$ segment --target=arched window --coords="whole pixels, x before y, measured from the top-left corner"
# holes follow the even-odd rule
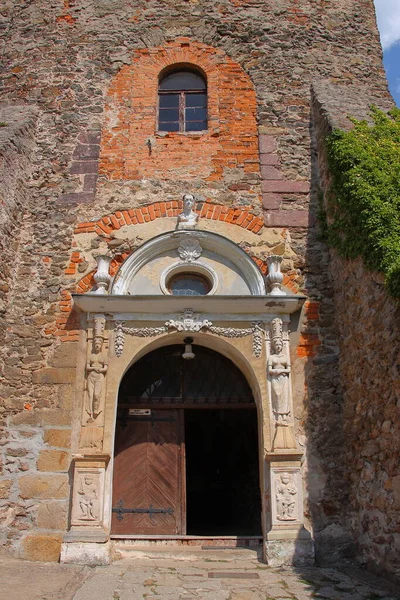
[[[180,70],[166,75],[160,80],[159,87],[159,110],[158,131],[179,132],[202,131],[207,129],[207,92],[206,83],[202,76],[192,71],[186,70]]]

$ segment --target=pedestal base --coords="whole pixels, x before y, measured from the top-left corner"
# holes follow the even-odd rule
[[[314,543],[309,532],[306,529],[302,528],[298,530],[286,530],[282,531],[276,530],[272,530],[267,534],[264,549],[264,557],[267,564],[272,567],[289,566],[311,566],[315,564],[315,556]]]
[[[88,542],[66,542],[62,543],[60,561],[62,563],[67,563],[91,566],[102,566],[110,564],[112,562],[111,551],[111,542],[109,541],[104,543]]]

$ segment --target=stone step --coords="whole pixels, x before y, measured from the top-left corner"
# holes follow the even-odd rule
[[[262,552],[261,540],[256,539],[236,540],[223,538],[213,539],[206,538],[174,539],[144,539],[137,538],[133,539],[113,539],[113,552],[114,558],[159,559],[171,559],[181,561],[201,561],[214,562],[257,561],[261,558]]]

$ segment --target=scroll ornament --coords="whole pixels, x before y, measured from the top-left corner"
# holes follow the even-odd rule
[[[229,328],[214,326],[210,320],[201,318],[190,309],[186,309],[177,319],[171,319],[167,321],[164,326],[156,327],[132,328],[125,327],[123,322],[117,322],[115,329],[116,333],[115,338],[115,352],[117,357],[121,357],[124,347],[125,335],[130,335],[140,337],[153,337],[161,334],[166,333],[172,329],[182,332],[191,332],[208,331],[216,335],[229,338],[240,338],[252,335],[253,354],[257,359],[261,356],[265,334],[265,330],[261,322],[252,322],[250,328],[239,328],[229,327]]]

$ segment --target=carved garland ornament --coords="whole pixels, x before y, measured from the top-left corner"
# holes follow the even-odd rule
[[[207,319],[202,319],[190,309],[186,309],[179,318],[166,321],[165,326],[155,327],[133,328],[125,327],[123,322],[117,322],[115,329],[116,333],[115,338],[115,351],[117,358],[122,355],[124,347],[124,339],[125,334],[139,337],[153,337],[168,332],[171,328],[181,332],[198,332],[201,330],[206,330],[216,335],[231,338],[240,338],[252,335],[253,354],[258,359],[261,355],[265,331],[261,322],[252,322],[250,328],[235,328],[231,327],[227,328],[215,326]]]

